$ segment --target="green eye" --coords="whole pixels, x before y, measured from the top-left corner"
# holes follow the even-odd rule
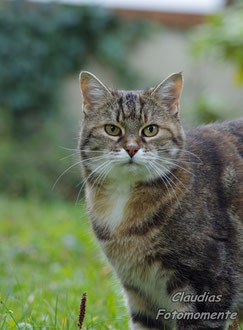
[[[147,137],[152,137],[156,135],[158,133],[159,129],[157,125],[150,125],[146,127],[142,130],[142,134]]]
[[[110,125],[112,124],[108,125],[104,125],[106,126],[104,127],[107,134],[111,135],[112,136],[119,136],[121,133],[121,129],[118,127],[114,125]]]

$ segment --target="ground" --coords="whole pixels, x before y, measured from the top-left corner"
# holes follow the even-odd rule
[[[87,292],[87,310],[83,329],[128,329],[128,318],[118,281],[114,278],[107,262],[102,255],[92,233],[82,204],[76,205],[71,202],[57,202],[45,203],[34,200],[10,200],[0,196],[0,329],[63,329],[77,329],[80,300],[83,292]]]

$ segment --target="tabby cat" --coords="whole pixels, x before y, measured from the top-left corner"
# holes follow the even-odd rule
[[[243,119],[199,127],[184,132],[179,119],[179,100],[182,89],[183,79],[181,73],[172,74],[155,88],[143,91],[129,91],[109,89],[91,73],[85,71],[80,73],[80,81],[83,98],[83,116],[79,148],[81,156],[82,170],[85,181],[86,203],[93,230],[101,247],[118,277],[124,290],[131,319],[131,329],[173,329],[186,330],[227,329],[230,319],[225,312],[242,315],[243,307]],[[202,319],[202,313],[207,313],[210,317]],[[194,316],[185,318],[186,313]],[[182,294],[190,299],[182,299]]]

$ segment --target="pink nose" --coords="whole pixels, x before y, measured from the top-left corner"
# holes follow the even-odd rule
[[[139,149],[138,146],[134,145],[128,145],[125,149],[131,158],[132,158]]]

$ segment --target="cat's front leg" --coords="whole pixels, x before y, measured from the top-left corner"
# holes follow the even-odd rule
[[[130,325],[131,330],[158,330],[158,328],[151,328],[145,327],[141,324],[136,322],[136,323],[131,322],[131,327]]]
[[[149,308],[145,305],[145,303],[141,297],[137,296],[135,299],[134,294],[135,293],[131,294],[132,293],[128,294],[127,293],[128,300],[128,304],[130,312],[131,317],[130,326],[131,330],[157,330],[161,328],[157,321],[156,323],[156,319],[150,315],[152,314],[148,312]]]
[[[131,330],[161,330],[159,329],[167,330],[171,330],[172,328],[164,325],[162,321],[156,319],[156,315],[154,315],[146,298],[141,296],[141,292],[136,292],[138,291],[131,288],[126,287],[125,290],[127,301],[128,308],[131,316],[130,327]]]
[[[226,330],[227,328],[227,322],[221,322],[220,324],[215,322],[211,322],[206,324],[198,324],[198,322],[193,323],[193,322],[189,324],[188,320],[177,320],[176,325],[176,330],[211,330],[209,329],[216,330]]]
[[[168,325],[162,324],[158,324],[158,322],[152,318],[145,314],[142,314],[138,315],[132,314],[130,325],[131,330],[162,330],[160,329],[167,330],[172,330],[172,328]]]

